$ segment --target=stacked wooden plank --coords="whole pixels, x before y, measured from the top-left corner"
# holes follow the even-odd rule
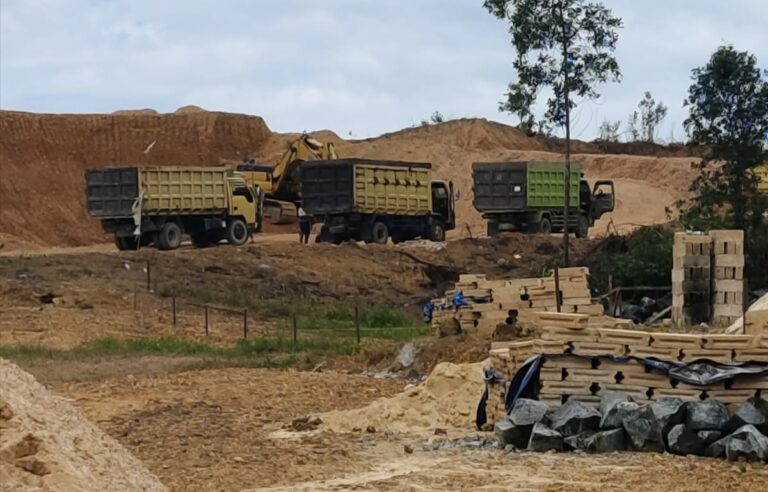
[[[493,332],[497,325],[517,318],[524,319],[536,312],[556,312],[556,300],[555,277],[490,280],[484,275],[461,275],[453,289],[446,292],[446,298],[433,300],[433,305],[445,308],[435,310],[433,314],[433,326],[437,327],[440,322],[448,317],[456,319],[464,331]],[[584,267],[562,268],[559,272],[559,281],[561,304],[561,311],[599,316],[604,313],[601,305],[592,303],[588,280],[589,270]],[[455,309],[452,305],[452,297],[458,290],[462,293],[468,305]]]
[[[711,268],[712,236],[679,232],[675,234],[673,250],[673,264],[672,277],[673,299],[672,317],[673,323],[680,325],[688,325],[709,322],[711,317]]]
[[[740,318],[743,314],[744,308],[744,235],[742,230],[712,230],[709,234],[713,239],[712,272],[713,298],[713,311],[712,322],[717,325],[729,325]]]
[[[630,394],[637,401],[655,400],[664,397],[678,397],[685,400],[715,398],[728,404],[738,404],[754,394],[768,395],[768,377],[741,378],[707,386],[689,385],[671,380],[663,372],[649,368],[634,359],[624,362],[617,362],[600,356],[615,355],[629,355],[641,358],[654,357],[661,360],[688,361],[707,359],[723,363],[755,361],[768,363],[768,329],[748,335],[691,334],[650,332],[592,327],[586,315],[547,312],[537,313],[542,331],[541,339],[515,342],[500,342],[492,344],[490,355],[491,367],[508,381],[512,380],[516,371],[533,354],[545,355],[539,377],[539,399],[555,407],[570,399],[597,404],[604,393],[618,391]],[[486,408],[491,422],[491,416],[498,418],[504,415],[504,404],[507,389],[505,385],[490,393]]]

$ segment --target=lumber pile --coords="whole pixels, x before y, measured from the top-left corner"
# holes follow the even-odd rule
[[[744,300],[744,238],[742,230],[713,230],[708,234],[676,233],[673,251],[673,269],[672,273],[673,299],[672,319],[675,324],[682,325],[698,324],[704,322],[719,325],[729,325],[742,316]]]
[[[691,362],[702,358],[726,364],[751,361],[768,363],[768,329],[746,335],[694,334],[652,332],[592,327],[587,315],[543,312],[537,313],[542,330],[541,339],[511,342],[493,342],[489,353],[491,368],[506,381],[505,385],[497,382],[490,387],[486,409],[489,423],[505,415],[506,386],[529,357],[535,354],[545,355],[539,378],[539,399],[552,406],[558,406],[570,400],[593,404],[599,403],[601,397],[608,392],[622,392],[631,395],[636,402],[654,401],[664,397],[676,397],[689,401],[713,398],[728,404],[739,404],[753,395],[768,395],[768,377],[743,378],[707,386],[694,386],[671,380],[663,372],[651,369],[633,359],[623,362],[616,362],[601,356],[616,356],[629,355],[642,358],[651,357],[663,360]]]
[[[453,318],[458,321],[463,331],[492,333],[498,324],[510,321],[517,317],[523,318],[536,312],[556,312],[556,293],[554,277],[491,280],[484,275],[466,274],[460,276],[453,289],[447,291],[445,297],[431,301],[435,308],[433,316],[433,327],[437,328],[442,321]],[[559,269],[559,286],[562,312],[576,313],[597,316],[604,314],[601,304],[593,304],[588,282],[589,270],[585,266]],[[455,309],[452,305],[453,294],[461,291],[468,305]]]

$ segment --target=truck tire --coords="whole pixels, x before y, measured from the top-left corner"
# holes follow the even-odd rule
[[[182,237],[182,231],[178,224],[171,222],[166,222],[158,232],[157,234],[156,243],[160,250],[175,250],[180,246]]]
[[[241,245],[246,243],[249,236],[249,232],[245,223],[242,219],[236,218],[228,221],[226,232],[227,241],[231,244],[236,245]]]
[[[387,226],[385,223],[377,221],[373,225],[371,229],[371,242],[378,244],[386,244],[389,237],[389,231]]]
[[[499,224],[496,222],[489,222],[491,221],[487,222],[487,236],[489,237],[493,237],[498,234],[499,230]]]
[[[539,232],[542,234],[546,235],[550,235],[552,232],[552,225],[551,220],[547,217],[543,217],[540,222],[539,225]]]
[[[445,241],[445,228],[442,222],[438,221],[434,221],[431,225],[429,239],[436,242],[441,242]]]
[[[332,236],[328,227],[324,225],[321,228],[319,233],[316,237],[315,242],[318,243],[326,243],[332,241]]]
[[[135,236],[125,237],[121,237],[115,236],[115,243],[119,251],[129,251],[138,249],[138,241]]]
[[[589,224],[588,218],[583,215],[579,215],[578,224],[576,231],[576,238],[585,238],[588,236]]]

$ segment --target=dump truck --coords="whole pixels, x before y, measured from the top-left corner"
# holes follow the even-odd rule
[[[193,245],[204,248],[225,238],[230,244],[242,245],[261,226],[263,194],[260,189],[249,186],[240,175],[223,167],[169,167],[128,167],[93,169],[85,172],[87,210],[90,215],[99,218],[104,231],[113,234],[118,250],[133,250],[143,246],[153,245],[162,250],[178,249],[184,234],[190,235]]]
[[[298,168],[302,163],[319,160],[332,160],[338,158],[333,144],[320,142],[305,133],[291,143],[285,152],[274,166],[258,164],[252,159],[246,158],[244,162],[236,166],[236,170],[241,173],[248,184],[260,187],[265,194],[264,209],[264,215],[271,223],[280,224],[292,223],[297,217],[297,205],[301,199],[301,193]]]
[[[300,166],[300,177],[302,192],[302,206],[305,212],[323,225],[317,238],[318,242],[340,243],[349,239],[382,244],[390,238],[396,243],[420,237],[435,241],[444,241],[446,232],[455,228],[455,201],[453,183],[432,179],[431,164],[425,163],[356,159],[341,159],[326,161],[317,161]]]
[[[546,234],[564,231],[565,177],[565,163],[537,162],[479,162],[473,164],[474,206],[487,222],[487,234],[491,237],[502,231],[532,232]],[[569,229],[579,237],[586,237],[589,229],[603,214],[613,211],[615,206],[614,182],[607,180],[596,181],[593,188],[583,176],[580,165],[571,165]]]

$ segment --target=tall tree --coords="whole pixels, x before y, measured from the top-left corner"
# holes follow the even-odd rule
[[[654,143],[657,128],[666,116],[668,109],[660,100],[657,104],[650,91],[646,91],[643,98],[638,105],[640,112],[642,132],[644,140],[650,143]]]
[[[747,52],[739,52],[731,46],[720,46],[711,57],[707,65],[693,70],[693,81],[685,104],[691,113],[684,123],[691,142],[705,148],[705,155],[697,166],[700,172],[690,187],[693,197],[683,212],[682,219],[687,226],[699,229],[723,227],[743,229],[746,235],[747,251],[755,260],[757,252],[766,254],[766,243],[758,247],[756,241],[762,237],[768,239],[764,216],[768,206],[766,197],[758,193],[755,168],[768,158],[768,74],[758,68],[756,58]],[[766,271],[764,263],[760,268]]]
[[[569,246],[570,158],[570,114],[575,105],[572,97],[587,99],[600,97],[594,87],[609,80],[619,80],[621,75],[618,64],[613,55],[618,38],[618,31],[623,22],[599,2],[590,2],[586,0],[484,0],[484,7],[496,17],[509,22],[509,30],[517,55],[513,65],[517,73],[517,81],[509,84],[506,99],[501,104],[500,109],[517,115],[524,121],[533,122],[533,106],[541,90],[547,86],[554,94],[548,99],[545,120],[554,125],[564,127],[566,140],[565,164],[564,243],[564,263],[569,264]]]
[[[599,128],[599,135],[598,140],[602,142],[618,142],[619,138],[619,133],[618,131],[622,121],[617,121],[613,122],[605,120],[601,124]]]

